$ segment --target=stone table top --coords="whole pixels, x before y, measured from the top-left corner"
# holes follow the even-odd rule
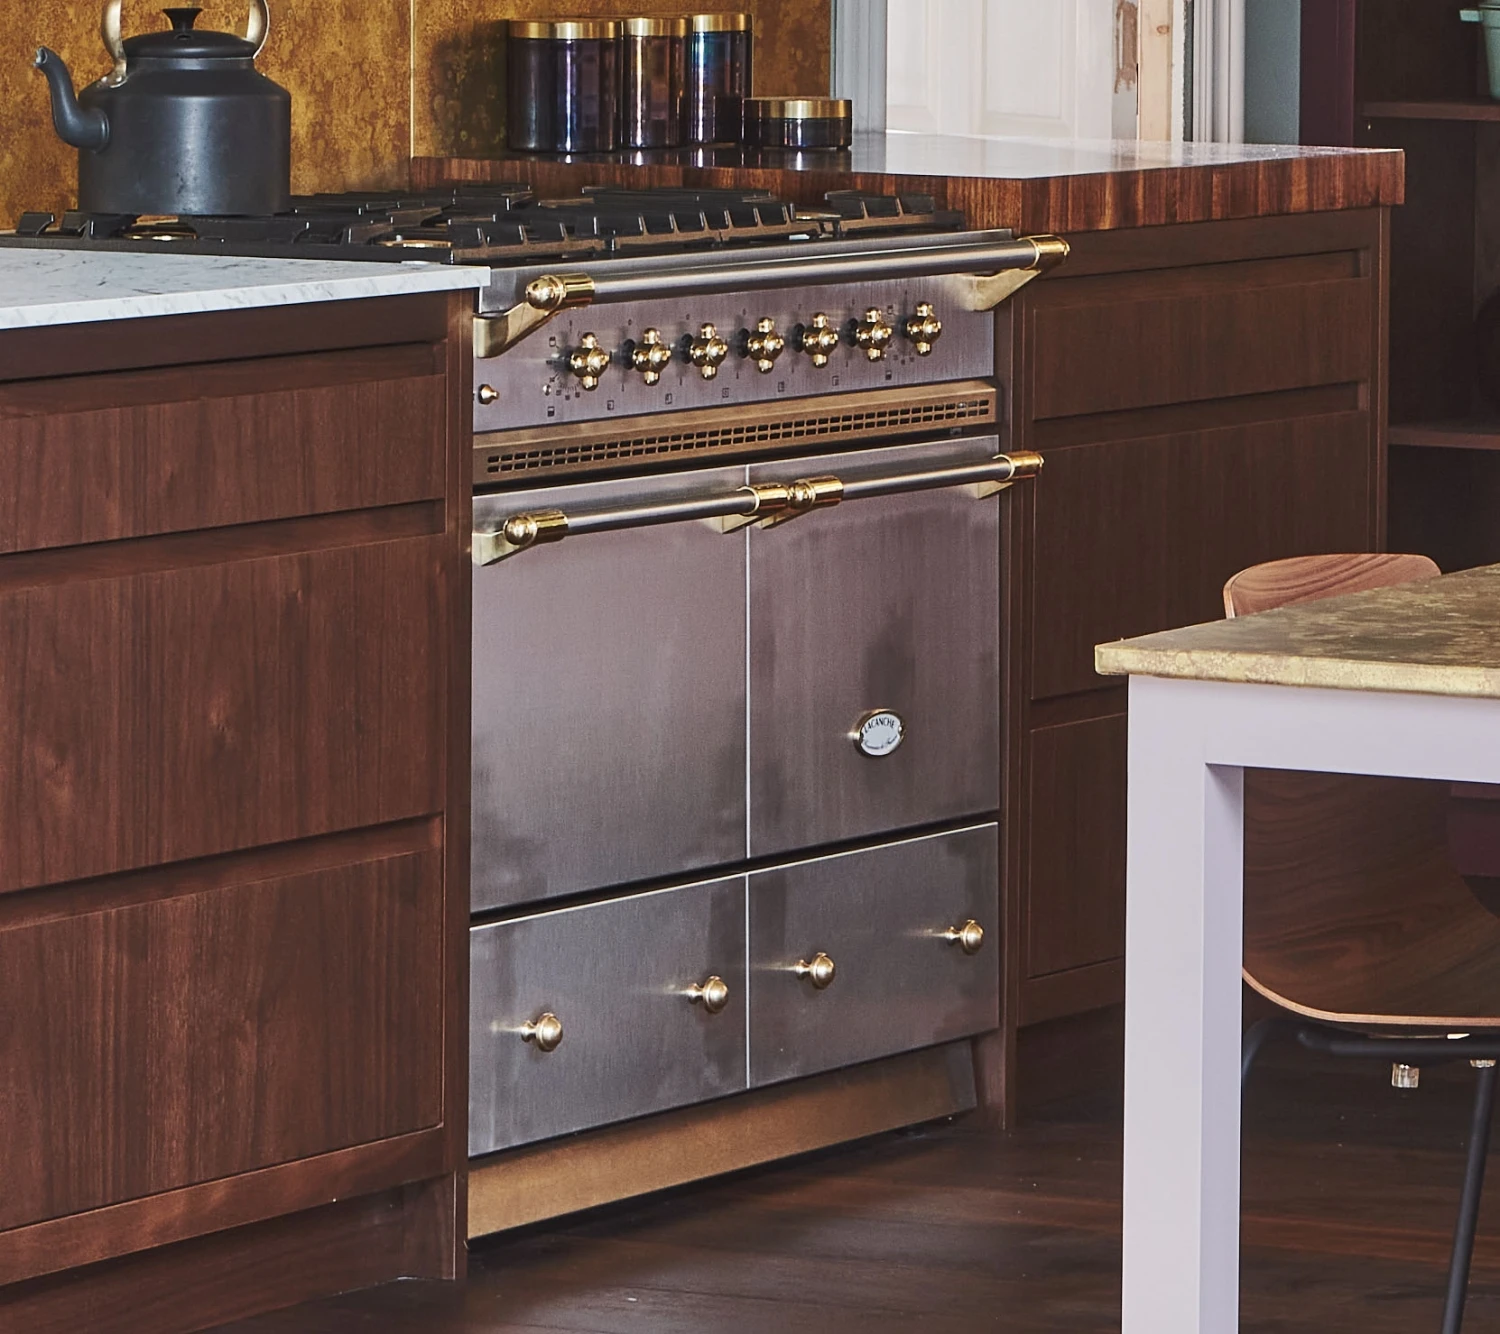
[[[1400,585],[1099,645],[1095,651],[1096,670],[1103,675],[1138,675],[1234,682],[1500,698],[1500,564]]]

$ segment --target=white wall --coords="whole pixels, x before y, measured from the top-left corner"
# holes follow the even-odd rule
[[[1253,143],[1297,143],[1299,139],[1300,57],[1301,0],[1245,0],[1245,141]]]

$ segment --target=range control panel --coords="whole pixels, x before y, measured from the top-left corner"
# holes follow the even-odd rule
[[[773,290],[764,292],[604,304],[565,311],[497,357],[475,360],[475,431],[483,432],[835,394],[990,377],[994,374],[994,313],[964,310],[942,278]]]

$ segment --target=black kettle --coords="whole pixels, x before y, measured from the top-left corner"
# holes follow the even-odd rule
[[[252,67],[270,29],[267,0],[252,0],[246,37],[194,29],[199,7],[166,8],[172,29],[121,39],[121,0],[107,0],[101,26],[104,43],[115,63],[111,72],[75,97],[71,75],[59,55],[43,46],[34,61],[49,81],[55,130],[64,141],[79,149],[79,208],[86,211],[138,215],[262,215],[290,207],[290,94]]]

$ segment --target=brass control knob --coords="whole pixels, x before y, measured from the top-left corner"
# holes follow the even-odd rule
[[[672,358],[672,348],[662,340],[659,330],[655,328],[648,328],[643,331],[640,342],[635,345],[630,354],[631,368],[642,373],[644,384],[655,385],[660,381],[662,372],[669,366]]]
[[[559,1018],[551,1012],[545,1012],[536,1019],[523,1025],[521,1030],[523,1041],[534,1042],[538,1050],[545,1053],[555,1050],[563,1039],[563,1027]]]
[[[757,323],[754,331],[747,338],[745,348],[747,356],[753,360],[759,373],[771,373],[777,359],[785,348],[785,339],[776,331],[774,319],[762,318]]]
[[[865,310],[864,318],[856,323],[854,335],[856,345],[863,349],[868,359],[872,362],[882,360],[890,343],[894,337],[894,330],[881,311],[875,308]]]
[[[827,988],[834,980],[836,973],[836,966],[831,957],[825,953],[817,952],[811,961],[799,960],[792,971],[799,977],[807,979],[815,989],[821,990]]]
[[[600,345],[594,332],[587,332],[581,338],[579,347],[571,353],[568,363],[572,372],[581,382],[584,389],[591,391],[597,389],[601,377],[611,362],[611,353]]]
[[[720,366],[728,356],[729,348],[727,342],[720,337],[714,324],[705,322],[700,329],[699,336],[691,342],[689,350],[690,361],[697,367],[703,379],[710,380],[716,377]]]
[[[719,1014],[728,1004],[730,993],[727,983],[717,975],[712,975],[700,984],[695,984],[689,987],[686,994],[692,1002],[702,1004],[708,1014]]]
[[[814,315],[810,325],[804,328],[801,337],[802,350],[809,355],[813,367],[823,367],[827,365],[831,355],[839,345],[839,333],[830,323],[826,314],[820,312]]]
[[[933,345],[942,333],[942,322],[937,318],[933,305],[927,302],[921,302],[916,307],[916,314],[905,322],[905,335],[914,345],[915,350],[919,356],[931,355]]]
[[[974,955],[981,949],[985,934],[983,927],[974,919],[970,918],[957,926],[949,928],[942,933],[943,938],[952,943],[958,944],[966,955]]]
[[[480,405],[487,406],[496,402],[500,396],[499,392],[492,386],[488,384],[481,384],[476,391],[476,398]]]

